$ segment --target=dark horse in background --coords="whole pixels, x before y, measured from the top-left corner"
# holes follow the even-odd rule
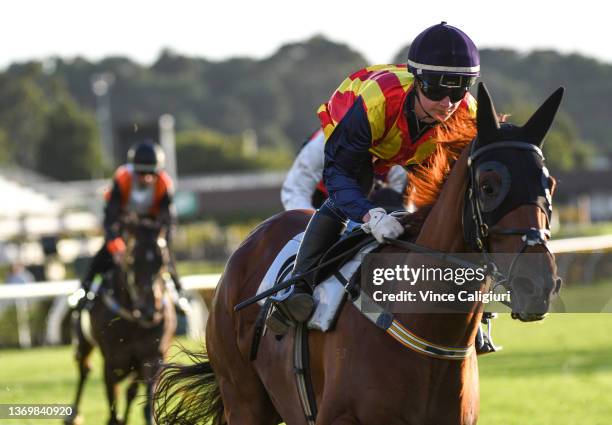
[[[394,315],[408,332],[436,347],[464,347],[462,358],[442,358],[407,348],[361,314],[353,304],[345,302],[333,332],[309,332],[310,367],[317,409],[316,419],[306,420],[295,383],[292,332],[280,339],[268,331],[262,338],[257,358],[251,362],[249,358],[255,323],[261,306],[255,304],[237,312],[233,306],[254,295],[267,269],[286,242],[305,229],[309,216],[303,211],[290,211],[271,218],[255,229],[230,258],[217,289],[206,331],[207,355],[201,355],[198,363],[189,366],[167,365],[157,388],[156,409],[159,423],[174,424],[208,423],[238,425],[271,425],[285,422],[289,425],[312,423],[319,425],[396,424],[425,425],[475,425],[479,412],[479,376],[474,341],[483,311],[483,304],[475,301],[468,312],[432,314],[409,312]],[[563,89],[557,90],[522,127],[499,122],[488,92],[481,84],[478,91],[477,138],[465,148],[454,164],[435,203],[420,226],[416,240],[419,246],[446,253],[475,252],[490,258],[496,253],[508,253],[518,260],[497,263],[512,294],[512,317],[524,321],[540,320],[547,314],[552,296],[558,291],[555,259],[545,243],[549,236],[550,198],[554,183],[544,166],[540,147],[561,102]],[[521,252],[539,253],[537,265],[516,256]],[[380,252],[403,252],[398,246],[385,245]]]
[[[145,219],[127,224],[128,246],[124,264],[116,267],[105,276],[106,280],[90,311],[84,310],[75,324],[76,359],[79,371],[79,381],[73,409],[74,414],[66,423],[79,423],[82,418],[77,412],[85,382],[91,367],[90,356],[94,347],[99,346],[104,359],[104,380],[110,415],[108,425],[127,423],[130,407],[137,394],[140,382],[146,386],[146,401],[144,405],[144,414],[147,425],[152,423],[151,402],[156,374],[165,357],[176,330],[176,315],[173,304],[165,289],[165,282],[162,275],[167,258],[166,243],[157,223]],[[129,376],[130,382],[127,390],[125,411],[121,421],[117,414],[118,383]]]

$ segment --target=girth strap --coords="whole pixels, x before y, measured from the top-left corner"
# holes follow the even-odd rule
[[[308,425],[315,425],[317,413],[316,401],[313,388],[309,364],[309,355],[308,332],[305,324],[301,322],[296,328],[294,343],[294,372],[296,376],[296,383],[299,397],[305,416]]]

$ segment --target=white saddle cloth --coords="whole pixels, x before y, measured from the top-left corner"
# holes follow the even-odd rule
[[[335,276],[331,276],[316,286],[313,295],[316,303],[314,312],[307,324],[308,328],[325,332],[333,328],[345,295],[344,284]],[[300,233],[287,242],[269,268],[258,289],[257,294],[273,287],[280,273],[293,268],[294,259],[288,263],[288,259],[296,254],[304,233]],[[378,245],[375,241],[363,248],[339,270],[339,274],[348,282],[360,266],[364,256]],[[289,271],[283,280],[287,280],[292,275]],[[261,306],[266,299],[258,301]]]

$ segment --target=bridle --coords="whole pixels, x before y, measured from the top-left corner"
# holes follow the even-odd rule
[[[467,163],[469,178],[467,193],[467,201],[471,207],[472,216],[471,217],[474,233],[472,240],[467,240],[470,236],[466,237],[466,243],[470,246],[474,247],[481,252],[489,273],[493,279],[493,291],[500,285],[512,292],[512,282],[513,272],[519,257],[530,247],[541,246],[550,254],[550,250],[547,244],[547,240],[551,235],[548,219],[545,228],[503,228],[494,225],[489,226],[478,200],[478,183],[476,179],[476,166],[478,158],[490,151],[505,149],[523,150],[533,152],[543,161],[544,157],[540,148],[532,143],[516,141],[507,141],[491,143],[476,149],[477,137],[471,142],[470,153]],[[515,254],[506,273],[502,273],[491,253],[487,250],[488,238],[492,235],[500,235],[505,236],[520,235],[523,242],[521,250]],[[468,209],[464,208],[463,223],[465,228]]]
[[[487,224],[487,220],[478,200],[478,188],[476,178],[477,159],[484,154],[495,150],[508,149],[523,150],[533,152],[543,161],[544,157],[539,147],[527,142],[513,141],[495,142],[476,149],[477,137],[470,144],[470,152],[467,162],[469,178],[466,194],[466,204],[463,211],[463,222],[464,236],[466,244],[482,254],[481,264],[477,264],[453,254],[446,253],[407,241],[385,238],[387,243],[405,248],[413,252],[436,257],[443,261],[464,267],[475,269],[484,267],[487,274],[492,278],[492,291],[500,286],[504,287],[509,293],[513,292],[512,284],[513,273],[518,259],[528,248],[541,245],[546,251],[550,253],[547,241],[551,234],[548,219],[546,228],[503,228]],[[502,272],[491,252],[487,251],[488,239],[492,235],[501,235],[505,236],[520,235],[524,245],[514,256],[506,273]],[[474,229],[473,236],[467,232],[468,227]],[[502,300],[500,302],[512,308],[511,303]]]

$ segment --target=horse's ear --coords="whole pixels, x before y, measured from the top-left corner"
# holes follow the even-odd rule
[[[479,83],[477,95],[477,119],[478,139],[481,144],[486,144],[495,140],[496,139],[497,131],[500,127],[496,112],[490,95],[484,83]]]
[[[544,102],[523,127],[523,131],[528,140],[541,148],[543,144],[544,138],[551,126],[560,105],[564,92],[564,87],[560,87]]]

